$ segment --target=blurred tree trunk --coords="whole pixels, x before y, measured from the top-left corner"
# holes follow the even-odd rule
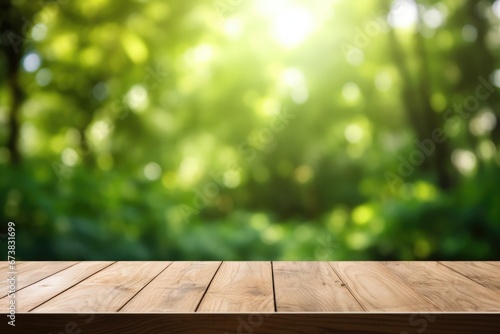
[[[390,28],[389,35],[389,41],[391,50],[391,54],[394,61],[395,66],[398,70],[403,82],[403,86],[401,88],[402,99],[410,124],[413,128],[418,139],[420,140],[425,137],[425,132],[424,125],[418,110],[418,103],[412,83],[412,76],[406,64],[404,54],[401,46],[397,39],[394,30]]]
[[[412,75],[407,63],[403,48],[398,40],[395,31],[391,28],[388,33],[391,52],[395,66],[398,70],[401,76],[403,84],[401,88],[403,102],[410,123],[419,142],[432,140],[435,146],[434,152],[426,158],[420,168],[424,170],[436,172],[437,182],[440,188],[444,190],[450,189],[453,185],[453,177],[448,166],[450,157],[449,152],[445,143],[441,144],[435,143],[432,138],[432,133],[434,129],[443,128],[443,122],[433,110],[430,101],[431,93],[429,88],[431,84],[431,79],[429,73],[429,63],[424,41],[418,30],[415,33],[416,56],[420,60],[418,71],[419,75]],[[384,5],[386,12],[390,8],[390,4],[385,1]],[[414,76],[417,80],[412,80]]]
[[[465,15],[467,15],[467,19],[477,30],[477,37],[474,43],[475,54],[478,58],[474,65],[477,67],[479,75],[483,76],[486,80],[490,80],[490,76],[497,67],[494,56],[491,51],[487,46],[487,36],[490,26],[487,19],[478,6],[480,5],[480,1],[467,1]],[[492,130],[491,137],[492,141],[496,144],[500,144],[500,93],[496,88],[486,103],[489,107],[490,106],[496,117],[497,121],[496,127]],[[482,3],[483,7],[486,4],[492,5],[492,0]]]
[[[79,108],[82,116],[79,120],[77,127],[80,134],[80,141],[78,149],[84,165],[88,167],[93,167],[95,164],[96,153],[94,144],[88,136],[88,130],[91,124],[93,123],[96,112],[100,105],[100,103],[95,100],[90,93],[92,89],[98,82],[103,82],[107,78],[103,75],[98,78],[95,78],[89,82],[85,89],[75,90],[71,92],[73,96],[75,103]]]
[[[20,129],[19,112],[23,97],[23,93],[18,78],[22,56],[23,56],[24,38],[22,38],[22,19],[21,21],[22,14],[12,5],[10,1],[0,1],[0,32],[2,33],[1,44],[1,50],[5,57],[6,65],[6,69],[5,73],[7,86],[10,94],[10,108],[8,118],[8,129],[7,148],[10,154],[10,160],[13,165],[18,165],[21,161],[21,154],[19,150],[19,137]]]
[[[416,52],[417,56],[420,61],[419,77],[419,89],[422,112],[425,126],[425,138],[433,140],[431,135],[435,129],[443,129],[444,125],[442,117],[433,110],[431,103],[431,91],[430,89],[432,81],[430,73],[429,57],[425,47],[425,41],[420,33],[422,24],[422,8],[418,6],[418,27],[415,32],[416,46]],[[433,164],[437,174],[439,186],[443,189],[450,189],[454,183],[449,164],[450,158],[450,153],[448,147],[447,140],[442,143],[435,143],[435,152],[428,158],[432,158]]]

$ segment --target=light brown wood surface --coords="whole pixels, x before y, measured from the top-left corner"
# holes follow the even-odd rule
[[[41,262],[16,262],[14,271],[15,273],[17,290],[19,290],[34,283],[60,271],[65,269],[78,263],[77,261],[65,262],[39,261]],[[8,292],[7,286],[8,284],[7,279],[2,279],[0,282],[0,298],[7,296]],[[6,270],[10,273],[10,268]]]
[[[486,288],[480,284],[464,276],[437,262],[389,262],[384,264],[394,272],[409,285],[419,293],[424,296],[438,306],[440,310],[447,312],[457,312],[482,311],[491,312],[499,309],[500,301],[500,295]]]
[[[212,282],[198,309],[199,312],[274,312],[274,304],[272,274],[270,262],[223,262]]]
[[[17,302],[17,312],[27,312],[66,290],[79,283],[83,280],[102,269],[112,264],[114,262],[80,262],[48,277],[17,291],[16,294],[16,298],[22,302]],[[9,299],[7,296],[0,299],[0,309],[8,308]]]
[[[500,266],[496,265],[492,262],[438,262],[443,265],[463,275],[496,292],[500,293]]]
[[[69,289],[63,293],[49,300],[45,303],[33,309],[31,312],[116,312],[148,283],[170,264],[170,262],[117,262]]]
[[[9,268],[9,263],[5,261],[3,262],[1,262],[0,265],[0,272],[7,272]]]
[[[411,312],[421,313],[444,312],[500,312],[500,264],[496,262],[274,262],[267,261],[246,262],[107,262],[24,262],[16,264],[18,281],[16,294],[17,312],[39,313],[164,313],[244,313],[329,312]],[[0,300],[0,312],[6,313],[8,302],[6,280],[1,282],[3,291]],[[8,266],[0,266],[6,275]]]
[[[424,310],[431,312],[439,311],[438,308],[402,281],[386,267],[380,263],[376,262],[332,262],[333,267],[337,273],[366,311],[387,312],[416,312]]]
[[[325,262],[273,262],[275,289],[277,312],[324,312],[363,311],[362,307],[356,300],[342,281],[337,275],[329,263]]]
[[[142,290],[128,303],[119,311],[123,312],[194,312],[202,298],[221,263],[222,262],[174,262],[164,271]]]

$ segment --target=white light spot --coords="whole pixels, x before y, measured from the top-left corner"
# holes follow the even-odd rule
[[[490,111],[485,111],[480,113],[472,119],[469,125],[471,131],[474,135],[479,136],[489,133],[496,125],[496,118],[494,114]]]
[[[109,135],[111,128],[112,124],[108,121],[100,120],[94,123],[91,128],[91,132],[94,138],[98,140],[101,140],[105,138]]]
[[[300,44],[309,36],[313,29],[313,25],[314,21],[310,13],[306,10],[302,8],[289,8],[289,7],[275,17],[272,27],[272,32],[275,39],[282,45],[288,48],[292,48]]]
[[[309,96],[309,92],[306,86],[305,81],[304,75],[298,70],[294,68],[288,68],[283,72],[282,77],[282,82],[289,88],[290,92],[290,96],[293,102],[297,104],[302,104],[307,101]]]
[[[363,131],[361,127],[359,125],[355,124],[350,124],[352,125],[347,126],[344,132],[345,137],[348,142],[353,143],[357,143],[362,139],[363,135]]]
[[[475,26],[468,24],[464,26],[462,30],[462,37],[465,41],[470,42],[472,42],[476,41],[478,32],[477,33],[477,29]]]
[[[205,44],[202,44],[194,49],[194,58],[196,62],[203,63],[210,61],[213,57],[214,52],[213,51],[213,47],[209,45]]]
[[[143,171],[144,175],[148,180],[152,181],[157,180],[161,176],[162,170],[160,166],[160,165],[155,162],[150,162],[145,166]]]
[[[464,175],[470,175],[474,169],[476,165],[476,156],[472,152],[465,150],[455,149],[452,154],[452,164],[456,167],[458,171]]]
[[[188,50],[184,54],[184,59],[186,63],[190,66],[194,66],[207,63],[213,59],[214,55],[214,50],[212,46],[207,44],[201,44]]]
[[[223,181],[225,186],[229,188],[236,188],[241,182],[241,176],[239,172],[237,171],[229,171],[231,172],[226,172],[224,175]]]
[[[392,85],[392,79],[390,75],[386,72],[381,72],[379,73],[378,73],[375,79],[375,85],[379,91],[386,91],[390,89]]]
[[[301,104],[305,103],[308,100],[309,96],[309,92],[306,86],[299,86],[301,87],[293,88],[290,93],[290,96],[293,102],[297,104]]]
[[[242,25],[240,20],[235,18],[232,18],[225,20],[224,27],[224,31],[227,36],[234,39],[238,38],[241,34],[242,30]]]
[[[34,25],[31,32],[32,38],[36,41],[42,41],[46,36],[48,30],[45,24],[40,23],[35,25]]]
[[[493,4],[492,7],[494,13],[500,20],[500,0],[496,0]]]
[[[364,53],[361,49],[355,48],[351,48],[346,54],[347,61],[352,65],[354,66],[358,66],[362,64],[364,62],[365,58]]]
[[[36,75],[35,78],[36,82],[41,86],[46,86],[51,82],[52,78],[52,73],[49,69],[45,68],[39,70]]]
[[[196,158],[192,157],[185,157],[181,163],[178,173],[178,178],[179,182],[183,185],[191,185],[195,183],[200,176],[202,169],[199,162]]]
[[[433,8],[426,11],[423,16],[423,20],[425,24],[429,27],[433,29],[435,29],[439,27],[443,24],[444,20],[444,16],[442,12],[435,8]]]
[[[263,115],[270,116],[275,116],[280,111],[281,107],[281,105],[279,101],[275,99],[271,98],[266,98],[262,100],[260,111]]]
[[[70,148],[65,148],[67,149],[64,149],[61,155],[61,159],[64,164],[71,167],[76,165],[76,162],[77,164],[79,158],[77,153],[74,149]]]
[[[302,73],[298,70],[294,68],[288,68],[283,72],[282,76],[282,80],[287,86],[292,88],[295,87],[302,85],[304,82],[304,77]]]
[[[357,101],[360,97],[361,93],[357,85],[354,83],[349,82],[343,86],[342,93],[344,99],[350,102]]]
[[[388,16],[388,22],[392,27],[401,28],[407,28],[411,27],[415,25],[418,19],[418,13],[417,6],[414,0],[395,0],[392,5],[391,10]]]
[[[253,4],[257,7],[258,11],[268,16],[276,16],[280,14],[284,8],[285,8],[290,5],[288,0],[276,0],[272,1],[264,0],[255,0]]]
[[[146,89],[141,85],[134,85],[128,92],[126,96],[126,101],[130,107],[131,108],[136,112],[140,112],[144,111],[148,104],[148,94]]]
[[[35,72],[39,68],[41,64],[41,60],[38,54],[34,53],[29,53],[24,57],[23,61],[23,65],[24,69],[28,72]]]

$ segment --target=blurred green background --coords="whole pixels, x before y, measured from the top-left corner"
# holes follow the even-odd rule
[[[497,259],[500,251],[500,126],[496,125],[500,110],[500,0],[378,1],[320,0],[316,1],[220,0],[213,1],[107,0],[0,0],[0,212],[1,232],[6,233],[9,220],[16,223],[16,259],[21,260],[161,260],[344,260]],[[1,258],[7,258],[6,243],[3,239]]]

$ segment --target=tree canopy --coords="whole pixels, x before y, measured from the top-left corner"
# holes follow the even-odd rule
[[[18,257],[22,259],[116,259],[227,260],[492,259],[500,253],[500,152],[500,126],[496,125],[500,112],[500,0],[445,0],[347,1],[252,0],[178,1],[144,0],[0,0],[0,220],[6,229],[8,220],[16,223]]]

